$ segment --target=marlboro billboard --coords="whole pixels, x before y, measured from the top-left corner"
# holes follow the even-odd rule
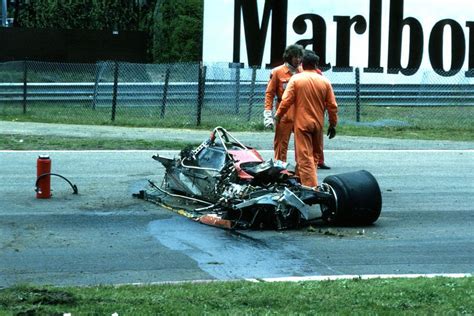
[[[436,75],[445,77],[456,76],[474,77],[474,0],[409,0],[232,0],[204,0],[204,11],[203,60],[207,62],[228,62],[241,63],[247,66],[271,67],[282,63],[282,54],[286,45],[297,43],[315,51],[320,57],[321,68],[334,71],[351,72],[355,66],[367,73],[382,73],[406,76],[412,76],[420,70],[432,70]]]

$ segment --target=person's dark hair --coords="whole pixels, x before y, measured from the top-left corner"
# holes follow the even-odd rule
[[[305,50],[304,53],[302,61],[302,65],[304,69],[315,69],[318,65],[319,67],[319,56],[314,52],[310,50]]]
[[[285,62],[291,62],[291,59],[294,57],[302,57],[304,53],[304,49],[303,46],[297,44],[293,44],[286,47],[283,56],[283,58]]]

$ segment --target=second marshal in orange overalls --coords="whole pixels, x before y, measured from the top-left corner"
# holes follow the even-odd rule
[[[294,125],[295,149],[295,155],[297,166],[297,173],[300,178],[301,184],[310,187],[315,187],[318,185],[317,174],[317,159],[324,126],[324,114],[327,109],[330,125],[328,130],[331,138],[335,136],[335,128],[337,124],[338,117],[337,115],[338,109],[333,89],[330,81],[316,71],[317,60],[320,58],[313,52],[306,50],[303,59],[303,72],[295,75],[291,78],[283,95],[281,103],[276,113],[275,118],[276,122],[283,120],[288,112],[293,113]]]
[[[285,63],[273,69],[270,75],[269,81],[267,85],[265,96],[264,123],[265,127],[270,127],[274,125],[273,116],[272,116],[274,100],[276,96],[275,112],[277,110],[281,101],[285,89],[290,79],[293,75],[302,71],[302,69],[300,65],[304,50],[302,46],[298,45],[290,45],[285,50],[283,56]],[[294,123],[292,109],[275,127],[274,144],[274,159],[286,162],[288,147]],[[318,158],[315,157],[315,162],[324,169],[329,169],[324,162],[323,141],[322,138],[319,147]],[[320,74],[322,74],[321,70],[315,69]]]

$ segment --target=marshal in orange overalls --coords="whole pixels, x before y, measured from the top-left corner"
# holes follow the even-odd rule
[[[329,121],[330,125],[336,127],[338,118],[337,113],[338,109],[333,89],[331,84],[328,79],[318,73],[317,70],[304,70],[302,73],[294,75],[289,82],[282,97],[282,101],[279,106],[276,114],[282,121],[290,110],[294,118],[295,156],[300,180],[303,185],[315,188],[318,184],[317,175],[317,162],[316,158],[319,158],[319,150],[322,137],[324,122],[324,111],[328,110]]]
[[[299,67],[293,72],[286,63],[277,67],[272,70],[265,94],[265,110],[272,110],[275,96],[278,98],[275,106],[276,111],[278,109],[285,89],[290,79],[294,73],[299,73],[302,69]],[[274,145],[274,159],[286,162],[287,160],[287,154],[290,137],[293,130],[293,110],[290,110],[285,117],[280,120],[275,126]]]

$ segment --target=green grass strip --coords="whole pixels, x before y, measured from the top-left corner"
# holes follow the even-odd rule
[[[140,286],[114,286],[68,287],[57,288],[51,287],[19,286],[0,290],[0,315],[50,315],[68,313],[75,315],[111,315],[116,312],[120,315],[267,315],[351,315],[355,314],[392,315],[406,314],[415,315],[472,315],[474,311],[474,277],[456,278],[437,277],[433,278],[420,278],[411,279],[359,279],[328,281],[304,282],[253,283],[245,281],[171,284]]]

